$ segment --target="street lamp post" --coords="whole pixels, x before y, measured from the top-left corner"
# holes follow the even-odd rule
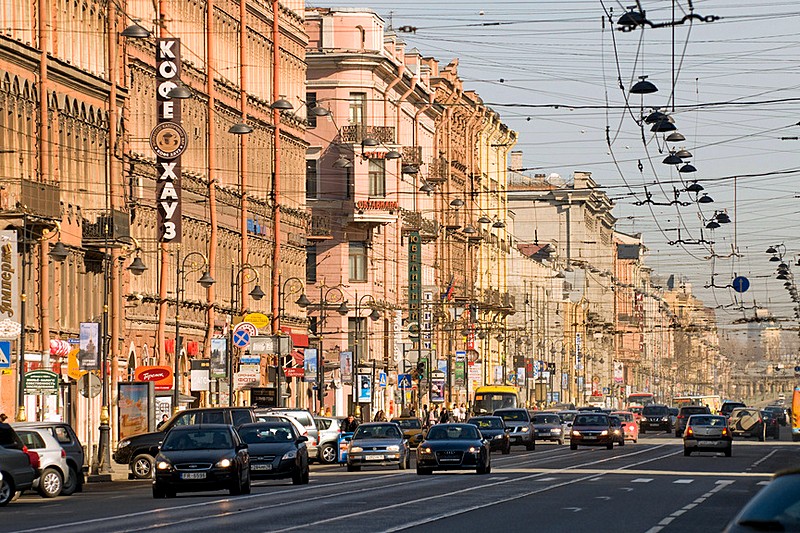
[[[327,309],[330,304],[341,303],[335,310],[342,316],[346,316],[349,312],[344,295],[339,286],[331,287],[325,287],[325,285],[320,285],[320,301],[319,305],[320,313],[320,319],[318,325],[318,344],[316,376],[317,388],[317,410],[322,408],[324,401],[324,363],[323,350],[324,328],[327,317]]]
[[[361,334],[360,330],[361,318],[360,313],[363,308],[362,303],[367,299],[372,305],[372,312],[367,316],[375,322],[381,317],[380,313],[376,307],[376,302],[373,296],[369,294],[363,294],[360,298],[356,292],[355,319],[356,334],[355,345],[355,351],[354,356],[355,362],[354,366],[355,370],[355,375],[354,382],[358,387],[359,383],[359,368],[361,364]],[[371,382],[371,392],[369,406],[368,416],[371,416],[372,410],[374,391],[374,376],[375,368],[373,363]],[[354,392],[358,389],[354,386]]]
[[[295,304],[302,308],[308,307],[311,303],[305,294],[303,281],[298,277],[290,277],[281,284],[277,323],[273,331],[280,335],[285,303],[284,300],[287,295],[287,285],[292,284],[289,288],[288,294],[295,294],[299,292],[301,294],[295,302]],[[281,376],[282,370],[281,355],[279,354],[275,372],[276,380],[276,399],[278,408],[282,406]]]
[[[234,390],[233,368],[234,370],[233,357],[234,348],[233,341],[233,331],[235,315],[240,311],[239,308],[240,303],[237,300],[238,287],[243,283],[250,280],[249,276],[244,279],[240,279],[240,276],[248,272],[252,273],[255,284],[254,288],[249,292],[249,296],[254,300],[259,301],[266,295],[258,284],[259,280],[259,273],[251,264],[247,263],[242,264],[238,270],[233,262],[231,265],[231,285],[230,289],[231,299],[230,318],[227,361],[226,362],[229,392],[228,397],[228,407],[233,406]]]
[[[181,261],[181,248],[179,243],[176,249],[176,288],[175,331],[175,344],[173,364],[173,412],[179,411],[180,393],[180,369],[179,365],[181,350],[180,323],[180,309],[184,297],[185,287],[185,275],[203,270],[205,271],[197,281],[205,290],[211,287],[215,282],[206,269],[208,262],[207,258],[203,253],[195,251],[189,253]],[[193,257],[198,257],[202,259],[202,264],[198,265],[190,264],[190,270],[186,271],[187,261]]]

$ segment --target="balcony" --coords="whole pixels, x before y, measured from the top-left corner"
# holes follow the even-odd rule
[[[428,169],[428,174],[427,181],[430,183],[442,183],[447,181],[448,177],[448,170],[449,166],[447,160],[442,157],[433,159]]]
[[[401,151],[403,164],[406,164],[419,166],[423,164],[422,157],[422,146],[404,146]]]
[[[391,145],[395,144],[395,128],[390,126],[377,126],[349,125],[341,128],[341,139],[343,143],[360,144],[366,138],[371,138],[383,144]]]
[[[406,210],[401,210],[401,214],[404,232],[409,232],[418,231],[423,242],[430,242],[438,237],[439,228],[438,221],[422,217],[422,212]]]
[[[328,240],[333,238],[330,220],[329,216],[319,215],[312,215],[308,232],[307,239],[311,241]]]
[[[59,185],[39,182],[23,179],[1,179],[0,184],[0,211],[17,214],[27,214],[50,219],[61,219],[60,190]]]
[[[357,223],[377,224],[378,225],[391,223],[397,220],[399,211],[398,203],[394,201],[374,200],[365,200],[355,202],[353,214],[353,221]]]
[[[112,210],[108,215],[104,213],[98,216],[93,223],[85,219],[82,224],[82,242],[85,247],[98,247],[119,246],[119,240],[130,237],[130,219],[128,213],[116,210]]]

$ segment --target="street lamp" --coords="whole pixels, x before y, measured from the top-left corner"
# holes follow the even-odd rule
[[[372,295],[368,294],[364,294],[359,298],[356,292],[355,319],[355,325],[356,331],[354,357],[354,382],[353,389],[354,403],[358,403],[357,392],[359,384],[359,369],[361,362],[361,334],[360,330],[361,322],[361,318],[360,313],[363,308],[362,303],[367,299],[371,305],[372,311],[369,316],[373,321],[377,321],[381,317],[380,313],[376,307],[377,303]],[[374,392],[374,380],[375,362],[373,359],[373,370],[371,380],[371,392],[369,405],[369,409],[367,415],[371,417]]]
[[[241,274],[252,273],[255,285],[248,295],[254,300],[259,301],[266,295],[258,284],[259,278],[259,273],[250,263],[243,263],[237,271],[234,262],[231,265],[231,302],[229,332],[227,361],[226,361],[228,381],[228,407],[233,406],[234,390],[233,367],[233,352],[234,348],[233,341],[234,315],[240,312],[239,307],[242,304],[237,301],[238,288],[243,283],[251,279],[249,274],[246,274],[245,279],[240,279]]]
[[[303,280],[298,277],[290,277],[281,284],[277,322],[276,326],[274,330],[279,335],[282,322],[285,303],[284,300],[287,295],[287,285],[292,284],[289,288],[288,294],[295,294],[299,292],[301,294],[294,303],[301,308],[307,308],[311,303],[305,294]],[[276,399],[278,408],[282,406],[281,378],[282,370],[281,353],[279,353],[275,371],[276,383]]]
[[[196,251],[190,252],[181,260],[181,250],[179,244],[176,253],[176,281],[177,285],[176,296],[175,325],[175,342],[173,366],[173,412],[179,411],[180,391],[180,371],[179,364],[181,349],[180,324],[180,311],[185,289],[185,275],[203,270],[203,275],[196,281],[205,289],[211,287],[215,282],[206,269],[208,265],[207,257],[203,253]],[[195,257],[202,259],[202,263],[198,265],[194,263],[190,264],[190,270],[186,271],[187,261]]]

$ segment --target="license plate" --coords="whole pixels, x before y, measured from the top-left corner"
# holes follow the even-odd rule
[[[205,479],[206,477],[206,473],[204,472],[196,472],[192,473],[182,473],[181,475],[181,479],[188,480],[192,480]]]
[[[595,440],[598,438],[595,436],[584,436],[584,439],[587,440]]]
[[[698,441],[698,443],[697,443],[699,447],[712,447],[716,446],[717,443],[714,441]]]
[[[384,459],[384,456],[382,455],[366,455],[364,460],[371,461],[375,460],[376,461],[380,461]]]
[[[272,464],[251,464],[251,469],[254,470],[259,470],[263,471],[268,470],[272,470],[273,466]]]

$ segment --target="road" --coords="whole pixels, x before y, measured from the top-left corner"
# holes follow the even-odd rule
[[[492,473],[484,476],[467,473],[437,473],[432,476],[417,476],[414,470],[404,471],[377,468],[348,473],[340,466],[312,466],[311,484],[297,487],[282,481],[254,482],[252,495],[231,497],[224,492],[182,494],[171,500],[152,500],[149,481],[129,481],[88,485],[84,493],[48,500],[27,493],[1,511],[0,532],[68,532],[161,531],[179,532],[260,531],[398,531],[412,529],[416,531],[559,531],[582,532],[615,531],[655,533],[659,531],[704,532],[720,531],[776,470],[800,463],[800,446],[787,441],[788,431],[784,427],[784,441],[735,441],[733,458],[707,453],[683,457],[681,440],[665,434],[643,436],[639,442],[610,450],[603,448],[581,448],[577,451],[553,444],[538,444],[535,452],[516,447],[510,456],[494,455]]]

